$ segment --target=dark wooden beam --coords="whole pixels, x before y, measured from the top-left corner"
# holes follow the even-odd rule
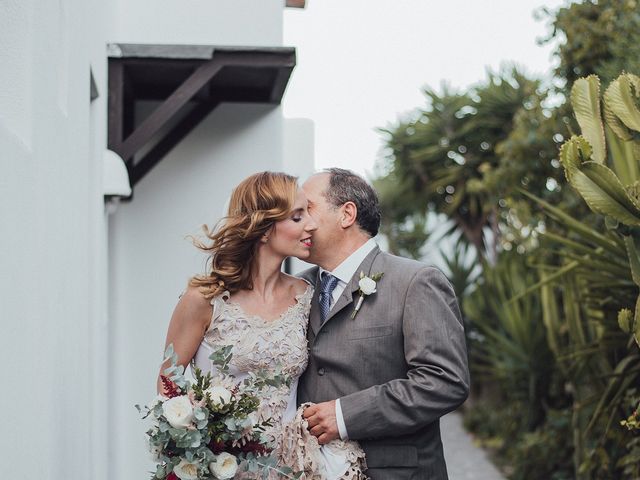
[[[108,71],[108,149],[116,151],[120,148],[124,136],[123,132],[124,126],[123,124],[125,87],[124,66],[121,62],[110,61]]]
[[[169,131],[144,157],[134,164],[129,166],[129,176],[132,188],[136,184],[154,167],[207,116],[219,105],[219,102],[210,102],[208,103],[200,103]]]
[[[150,141],[152,137],[178,113],[186,104],[192,98],[221,70],[223,64],[217,57],[204,63],[199,67],[159,106],[131,133],[116,151],[125,161],[129,161],[135,154]]]
[[[287,0],[286,2],[286,6],[292,8],[305,8],[305,0]]]
[[[262,50],[257,49],[240,51],[235,49],[225,49],[221,48],[215,51],[214,59],[220,59],[224,64],[224,66],[234,67],[265,68],[263,67],[271,68],[294,67],[296,62],[295,50],[291,50],[286,52]]]
[[[270,97],[269,102],[273,104],[280,104],[288,83],[293,67],[289,67],[287,68],[282,68],[278,69],[276,77]]]
[[[121,59],[129,61],[137,58],[145,61],[151,59],[158,59],[163,61],[174,60],[209,60],[220,53],[227,52],[238,52],[245,55],[259,53],[271,53],[277,55],[285,55],[295,50],[293,47],[244,47],[201,45],[174,45],[164,44],[160,45],[138,44],[127,44],[120,43],[116,44],[108,44],[109,53],[109,57]]]

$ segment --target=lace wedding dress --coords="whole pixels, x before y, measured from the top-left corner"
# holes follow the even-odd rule
[[[366,469],[364,453],[356,442],[336,440],[325,446],[319,446],[315,437],[308,433],[306,422],[302,417],[302,408],[296,410],[296,393],[299,378],[307,366],[308,356],[306,334],[313,288],[309,286],[306,291],[296,296],[296,303],[274,320],[267,321],[256,315],[247,314],[239,305],[230,301],[228,291],[211,299],[212,319],[192,363],[204,372],[215,373],[215,369],[209,357],[213,350],[221,346],[232,345],[232,358],[230,364],[230,372],[239,383],[253,371],[262,370],[274,372],[278,369],[291,380],[288,384],[263,391],[258,413],[261,419],[271,419],[272,426],[265,431],[266,438],[275,448],[282,464],[303,472],[302,480],[346,480],[367,478],[361,472]],[[245,473],[241,473],[237,478],[248,478]]]

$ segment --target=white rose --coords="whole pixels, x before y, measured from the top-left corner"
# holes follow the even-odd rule
[[[211,386],[204,391],[204,394],[209,396],[213,404],[213,405],[220,406],[230,402],[232,394],[228,389],[222,386]]]
[[[188,397],[183,395],[183,396],[174,397],[164,402],[162,406],[164,415],[168,422],[175,428],[185,428],[191,424],[194,414],[192,405]]]
[[[173,472],[182,480],[198,480],[198,463],[189,462],[183,458],[178,465],[173,468]]]
[[[375,281],[368,277],[364,277],[359,280],[359,287],[362,292],[364,295],[368,295],[372,294],[376,292],[376,287],[377,285]]]
[[[209,468],[212,474],[219,480],[231,479],[235,476],[238,466],[236,457],[226,452],[223,452],[216,456],[215,461],[209,464]]]

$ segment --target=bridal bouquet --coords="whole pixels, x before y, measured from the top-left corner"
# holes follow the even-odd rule
[[[279,386],[287,382],[282,375],[269,376],[261,372],[254,373],[242,382],[237,382],[229,372],[228,366],[231,359],[231,346],[222,347],[209,356],[220,373],[214,377],[208,372],[205,376],[198,368],[194,369],[195,382],[184,378],[184,368],[177,365],[177,357],[171,344],[165,352],[164,361],[170,360],[171,365],[161,376],[166,396],[159,395],[152,403],[144,407],[136,406],[143,418],[151,420],[151,427],[147,432],[149,450],[157,466],[151,480],[197,480],[230,479],[234,477],[239,468],[267,478],[272,471],[284,477],[296,478],[291,469],[277,465],[277,459],[266,440],[261,437],[270,420],[259,421],[257,411],[260,402],[256,392],[269,386]]]

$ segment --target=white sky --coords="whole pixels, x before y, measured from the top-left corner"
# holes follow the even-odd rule
[[[370,177],[382,140],[374,128],[387,126],[401,115],[425,103],[421,88],[428,86],[439,88],[443,81],[455,87],[466,87],[485,79],[487,68],[497,71],[503,62],[515,62],[531,74],[547,75],[553,67],[550,45],[540,46],[535,41],[549,33],[548,21],[535,21],[533,12],[543,5],[553,9],[567,2],[563,0],[308,0],[306,9],[284,9],[284,45],[297,47],[297,64],[284,98],[284,112],[287,117],[306,117],[315,121],[315,167],[343,166]]]

